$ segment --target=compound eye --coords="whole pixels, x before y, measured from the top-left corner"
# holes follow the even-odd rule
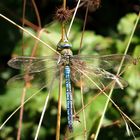
[[[57,46],[57,50],[60,51],[64,49],[67,49],[72,47],[71,43],[67,40],[63,41],[61,39]]]

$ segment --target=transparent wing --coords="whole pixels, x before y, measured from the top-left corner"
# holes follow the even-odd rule
[[[114,84],[114,88],[120,88],[122,89],[128,85],[126,81],[122,78],[115,75],[103,69],[99,68],[95,68],[81,67],[78,66],[78,68],[75,64],[75,66],[71,66],[71,79],[75,84],[80,86],[82,84],[83,87],[87,87],[97,89],[103,89],[105,88],[110,89]]]
[[[59,56],[53,56],[37,57],[32,57],[21,56],[13,58],[8,61],[8,65],[13,68],[17,69],[21,69],[25,71],[32,72],[39,72],[51,67],[57,65],[58,57]]]
[[[125,66],[133,63],[133,59],[132,57],[128,55],[123,55],[113,54],[111,55],[96,56],[82,55],[84,56],[80,55],[75,55],[71,58],[72,64],[74,61],[74,64],[78,65],[80,67],[84,66],[88,68],[101,68],[107,70],[107,69],[118,68],[118,67],[123,59],[123,66]]]
[[[46,71],[37,72],[33,72],[21,74],[15,76],[8,80],[7,85],[14,88],[21,86],[19,87],[22,88],[25,86],[33,88],[35,87],[36,88],[40,88],[44,86],[49,87],[51,86],[51,82],[54,76],[57,80],[59,73],[59,68],[58,70],[56,65],[55,67],[52,67],[48,69],[46,69]]]

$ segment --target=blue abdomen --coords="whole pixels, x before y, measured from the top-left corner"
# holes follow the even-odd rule
[[[67,64],[64,69],[65,82],[66,86],[66,96],[67,110],[68,125],[70,131],[72,132],[73,130],[73,125],[72,127],[73,123],[73,117],[72,102],[72,93],[71,88],[70,73],[70,68]]]

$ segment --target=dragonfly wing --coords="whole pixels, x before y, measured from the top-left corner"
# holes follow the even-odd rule
[[[133,59],[132,57],[128,55],[124,55],[112,54],[113,55],[108,55],[98,56],[94,55],[96,56],[82,55],[84,56],[80,55],[74,55],[71,59],[71,60],[79,65],[83,65],[89,68],[101,68],[107,70],[107,69],[118,68],[122,60],[123,60],[123,66],[125,66],[133,63]]]
[[[21,69],[25,71],[32,72],[39,72],[51,67],[54,65],[56,65],[58,60],[58,56],[38,57],[32,57],[21,56],[13,58],[8,61],[8,65],[13,68],[17,69]]]
[[[19,85],[21,89],[22,88],[25,86],[33,88],[34,87],[38,87],[36,88],[40,87],[40,88],[46,85],[46,87],[47,87],[51,86],[51,82],[53,78],[53,77],[57,78],[59,73],[59,70],[56,69],[56,65],[55,67],[52,67],[46,70],[47,71],[36,72],[26,73],[17,75],[8,80],[7,85],[11,87],[15,87],[16,89],[17,85],[19,88]]]
[[[122,78],[100,68],[95,68],[93,69],[85,67],[81,67],[71,66],[72,72],[71,77],[72,81],[80,86],[82,83],[82,86],[96,89],[103,89],[105,88],[110,89],[113,85],[114,83],[114,88],[120,88],[122,89],[128,85],[126,81]]]

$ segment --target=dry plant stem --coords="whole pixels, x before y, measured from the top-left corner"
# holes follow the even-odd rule
[[[23,11],[22,18],[25,19],[25,15],[26,5],[26,0],[23,0]],[[24,32],[22,30],[22,55],[24,55]],[[25,23],[23,19],[22,23],[22,27],[24,27]]]
[[[82,45],[84,34],[85,28],[87,20],[87,18],[89,7],[89,2],[87,5],[85,17],[84,22],[82,33],[80,43],[80,45],[78,53],[79,55],[82,47]]]
[[[131,127],[130,125],[129,127],[130,131],[134,139],[135,140],[137,140],[135,136]],[[128,123],[128,125],[129,125],[129,124]]]
[[[124,55],[128,54],[127,53],[131,42],[135,31],[138,24],[138,22],[140,18],[140,11],[137,17],[136,21],[133,28],[129,39],[125,50]],[[117,74],[119,74],[124,60],[124,58],[122,58],[122,60],[120,64],[119,68],[117,72]]]
[[[21,104],[22,106],[20,110],[19,127],[18,127],[17,140],[20,140],[20,136],[21,136],[21,129],[22,129],[22,120],[23,120],[23,114],[24,112],[23,111],[24,111],[24,105],[22,105],[24,103],[25,95],[26,95],[26,83],[25,84],[24,88],[23,89],[22,97],[21,97]],[[35,55],[35,52],[37,48],[38,40],[36,40],[35,45],[32,51],[32,53],[31,56],[34,56]],[[37,36],[40,37],[40,34]],[[23,49],[24,50],[24,47],[22,46]],[[28,71],[26,73],[28,75]],[[23,53],[23,55],[25,54]],[[42,32],[41,32],[42,33]],[[24,52],[24,51],[23,51]],[[30,64],[29,64],[30,65]],[[26,82],[26,81],[25,81]]]
[[[23,90],[21,98],[21,104],[22,106],[20,110],[19,123],[17,135],[17,140],[20,140],[21,134],[22,125],[24,110],[24,105],[23,104],[25,99],[26,91],[26,85],[23,89]],[[23,20],[25,18],[25,14],[26,4],[26,0],[23,0],[23,16],[22,14]],[[24,33],[22,30],[22,55],[24,55]],[[22,27],[24,27],[24,20],[22,23]]]
[[[127,121],[126,121],[124,116],[122,114],[122,118],[126,126],[126,131],[128,135],[129,136],[130,136],[130,132],[129,125],[127,123]]]
[[[112,93],[114,88],[112,85],[112,89],[111,89],[108,97],[109,97],[106,102],[102,115],[98,126],[96,131],[94,140],[97,140],[98,134],[99,136],[99,131],[100,131],[104,116],[105,116],[105,113],[107,109],[109,103],[111,99]],[[126,48],[125,51],[124,55],[128,53],[127,52],[129,48],[130,44],[132,40],[132,38],[134,34],[134,32],[138,23],[140,15],[140,12],[139,14],[136,21],[133,29],[131,34]],[[122,60],[120,64],[119,68],[117,72],[117,74],[119,74],[123,63],[124,62],[124,58],[122,58]],[[120,112],[120,109],[119,110]]]
[[[83,93],[83,87],[81,83],[81,87],[80,85],[81,89],[81,93],[80,91],[81,95],[81,97],[82,105],[83,111],[82,109],[83,116],[84,130],[84,140],[88,139],[87,138],[87,133],[86,120],[85,111],[84,106]],[[81,82],[82,83],[82,79]]]
[[[121,115],[122,115],[128,120],[139,130],[140,130],[140,127],[139,126],[135,124],[136,123],[132,121],[120,108],[116,105],[114,101],[110,98],[111,103],[117,108]],[[108,98],[109,98],[107,94],[104,95]]]
[[[25,82],[25,86],[24,86],[22,95],[21,100],[21,104],[22,106],[20,110],[19,124],[17,136],[17,140],[20,140],[21,134],[22,124],[24,109],[24,105],[22,105],[24,102],[25,97],[26,93],[26,84]],[[35,0],[32,0],[33,5],[34,7],[38,22],[39,26],[39,28],[41,28],[41,24],[40,19],[36,5],[34,1]],[[24,36],[24,32],[22,29],[22,55],[24,55],[24,39],[23,36],[24,38],[23,34]],[[26,4],[26,0],[23,0],[23,18],[24,20],[25,18],[25,12]],[[38,39],[37,41],[36,39],[35,45],[32,51],[32,55],[33,57],[37,48]],[[23,19],[22,25],[23,28],[24,26],[24,21]]]
[[[60,68],[60,72],[59,83],[59,90],[58,103],[58,107],[57,118],[57,122],[56,135],[56,140],[60,140],[60,130],[61,116],[61,106],[62,102],[61,104],[62,100],[62,68]]]
[[[66,10],[66,0],[63,0],[63,10]]]
[[[112,102],[110,103],[114,103],[112,104],[117,108],[119,112],[127,118],[139,131],[140,129],[140,127],[135,124],[126,114],[122,111],[121,110],[115,103],[111,98],[108,97],[110,96],[105,93],[105,89],[109,86],[105,87],[106,88],[102,90],[96,83],[96,82],[91,79],[87,74],[83,73],[83,71],[81,71],[81,70],[77,68],[78,71],[80,72],[94,84],[100,91],[102,93]],[[109,84],[112,84],[116,81],[113,81]]]
[[[82,113],[82,110],[88,107],[98,96],[102,94],[102,91],[101,91],[93,97],[84,107],[77,112],[76,113],[75,115],[78,115],[81,111]]]
[[[80,3],[78,7],[79,8],[80,8],[86,3],[84,1]],[[76,8],[72,9],[73,10]]]
[[[77,115],[84,109],[88,107],[96,98],[104,92],[105,92],[105,91],[108,87],[111,83],[112,84],[111,82],[109,85],[104,88],[105,89],[100,90],[100,92],[93,97],[83,108],[79,110],[76,114]],[[113,104],[114,104],[114,103],[113,102]],[[117,105],[116,104],[116,106],[117,106]],[[119,108],[119,107],[118,106],[118,108]]]
[[[62,41],[65,41],[66,38],[64,37],[66,37],[65,32],[66,34],[65,29],[65,25],[63,21],[62,25],[61,38]]]
[[[62,100],[62,69],[60,66],[59,70],[60,74],[58,75],[60,75],[59,80],[59,92],[58,101],[58,105],[57,120],[56,135],[56,140],[59,140],[60,138],[60,130],[61,116],[61,106],[62,102],[61,104]],[[65,37],[65,24],[66,23],[62,22],[62,27],[61,36],[61,40],[64,41]],[[66,7],[66,0],[63,0],[63,8],[65,11]]]
[[[122,110],[118,107],[120,106],[116,106],[118,105],[110,98],[110,100],[109,97],[104,91],[105,91],[107,87],[106,88],[102,90],[100,88],[101,91],[95,96],[91,99],[89,103],[84,106],[84,109],[94,101],[94,99],[102,93],[107,97],[110,101],[116,108],[120,113],[120,114],[126,118],[128,120],[139,130],[140,130],[140,127],[135,124],[135,122],[133,122]],[[77,114],[79,114],[82,110],[82,109],[78,111]],[[87,78],[92,82],[92,81],[88,76]],[[94,85],[94,82],[93,83]],[[111,84],[112,84],[112,83],[111,82]]]
[[[37,140],[38,138],[39,133],[42,122],[44,117],[47,106],[49,100],[51,89],[48,93],[47,98],[46,96],[45,104],[43,108],[40,120],[38,126],[34,140]]]
[[[35,40],[35,44],[32,51],[31,57],[34,57],[36,55],[36,51],[38,46],[39,41],[37,40]],[[46,29],[42,29],[38,32],[37,37],[40,38],[41,36],[41,35],[45,30]]]
[[[23,106],[24,102],[26,93],[26,87],[24,87],[23,90],[21,100],[21,106],[22,106],[20,110],[20,114],[19,123],[17,136],[17,140],[20,140],[21,135],[22,123],[24,110],[24,104]]]
[[[104,109],[102,115],[100,119],[100,121],[95,134],[94,140],[97,140],[98,135],[101,128],[102,123],[107,109],[109,103],[111,98],[112,93],[114,89],[115,88],[111,88],[109,95],[106,101]]]
[[[36,36],[34,35],[30,32],[25,29],[14,22],[5,16],[1,14],[0,13],[0,17],[1,17],[8,21],[14,25],[22,30],[33,37],[34,38],[39,41],[50,49],[57,54],[60,55],[60,53],[58,52],[46,43],[40,39]]]
[[[32,28],[33,30],[38,31],[40,28],[36,25],[29,21],[29,20],[21,18],[20,21],[25,23],[23,24],[26,25]]]
[[[41,22],[38,10],[36,4],[34,0],[32,0],[32,4],[33,4],[36,15],[39,27],[40,29],[41,27]]]
[[[41,92],[39,91],[41,91],[45,88],[47,87],[45,86],[44,86],[41,88],[35,93],[26,100],[25,100],[23,104],[21,105],[9,116],[0,127],[0,131],[3,127],[10,119],[21,107],[31,99],[36,95],[39,93]]]
[[[34,140],[37,140],[38,138],[39,133],[41,126],[45,113],[48,103],[49,99],[52,89],[54,81],[55,81],[56,75],[54,75],[51,81],[50,86],[47,87],[50,87],[48,93],[47,97],[46,98],[44,106],[42,112],[38,126]]]
[[[70,31],[75,18],[79,5],[81,1],[82,0],[78,0],[78,2],[75,9],[73,16],[68,29],[67,33],[67,37],[69,37]]]
[[[62,24],[61,39],[63,41],[65,41],[66,37],[67,37],[65,29],[65,21],[63,21]],[[63,9],[66,10],[66,0],[63,0]]]
[[[36,15],[39,27],[40,30],[41,28],[41,22],[38,10],[36,4],[34,0],[32,0],[32,4],[33,4]],[[36,53],[38,43],[38,39],[37,41],[36,39],[35,44],[33,48],[31,56],[35,56],[35,51]],[[39,32],[37,36],[39,39],[42,32],[42,30],[40,31]]]

